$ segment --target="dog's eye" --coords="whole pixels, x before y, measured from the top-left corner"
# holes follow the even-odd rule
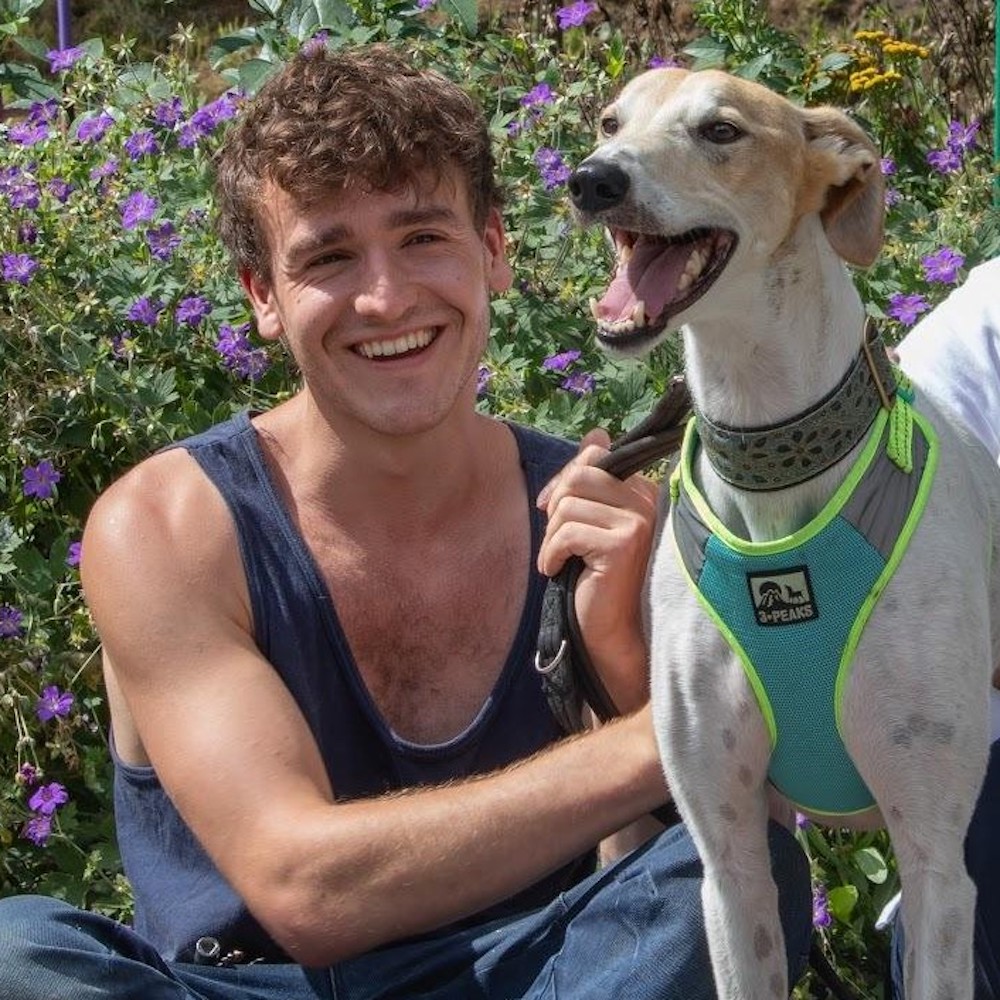
[[[704,125],[698,130],[701,137],[710,142],[717,144],[730,144],[741,138],[744,133],[738,126],[731,122],[724,120],[718,120]]]
[[[608,137],[612,136],[619,130],[619,123],[617,118],[611,115],[607,115],[601,119],[599,126],[601,135]]]

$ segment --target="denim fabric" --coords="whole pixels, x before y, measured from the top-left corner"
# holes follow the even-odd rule
[[[1000,1000],[1000,740],[992,745],[986,776],[966,838],[965,853],[967,869],[977,888],[974,951],[975,981],[975,1000]],[[903,976],[905,945],[905,935],[901,919],[897,919],[894,926],[890,970],[892,1000],[905,1000]]]
[[[325,970],[309,970],[293,965],[260,965],[218,968],[164,961],[133,932],[109,920],[42,897],[16,897],[0,900],[0,995],[7,1000],[90,1000],[238,1000],[297,1000],[316,997],[325,1000],[466,1000],[470,998],[600,1000],[711,1000],[715,997],[701,917],[701,865],[686,829],[677,825],[616,864],[589,877],[538,911],[444,935],[429,935],[383,948]],[[770,839],[773,868],[779,890],[792,983],[804,970],[811,933],[811,894],[807,860],[790,832],[772,824]]]

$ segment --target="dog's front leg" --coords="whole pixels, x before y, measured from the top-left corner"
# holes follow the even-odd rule
[[[657,628],[657,610],[653,608],[653,649],[652,672],[654,717],[668,781],[704,864],[703,900],[708,944],[718,996],[723,1000],[777,1000],[788,996],[786,954],[779,915],[777,889],[771,874],[767,835],[768,805],[765,781],[770,749],[768,732],[742,668],[699,607],[688,607],[689,619],[682,625],[684,594],[675,592]]]

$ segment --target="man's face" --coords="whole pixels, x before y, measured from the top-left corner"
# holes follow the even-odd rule
[[[430,428],[446,418],[459,400],[471,407],[475,394],[475,376],[489,333],[489,296],[510,286],[511,272],[505,258],[503,228],[499,213],[493,212],[482,230],[475,226],[465,185],[450,175],[395,192],[338,191],[308,206],[297,205],[285,191],[273,185],[265,193],[263,217],[272,262],[269,281],[245,273],[241,278],[254,306],[261,335],[272,340],[283,337],[301,369],[309,392],[331,423],[355,422],[385,434],[407,434]]]

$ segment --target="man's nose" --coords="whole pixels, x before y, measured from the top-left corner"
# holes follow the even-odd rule
[[[412,284],[404,268],[384,255],[366,261],[361,277],[361,283],[354,300],[355,309],[359,314],[381,318],[390,317],[401,314],[409,307],[413,297]]]

